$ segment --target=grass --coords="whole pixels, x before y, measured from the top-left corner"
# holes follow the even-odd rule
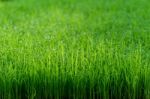
[[[150,99],[150,79],[149,77],[150,73],[150,22],[150,11],[149,0],[125,0],[127,1],[119,0],[14,0],[4,1],[0,1],[0,99]]]

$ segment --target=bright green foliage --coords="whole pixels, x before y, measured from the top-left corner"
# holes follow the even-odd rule
[[[8,0],[10,2],[0,1],[0,99],[150,99],[150,24],[150,5],[149,0]]]

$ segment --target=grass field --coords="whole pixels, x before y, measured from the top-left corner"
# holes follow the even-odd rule
[[[150,99],[150,0],[0,0],[0,99]]]

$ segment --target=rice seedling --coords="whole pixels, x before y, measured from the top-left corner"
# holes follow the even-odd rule
[[[150,79],[149,77],[150,71],[150,28],[150,8],[148,0],[128,0],[124,1],[118,0],[25,0],[15,0],[8,2],[0,2],[0,77],[0,99],[150,99]]]

